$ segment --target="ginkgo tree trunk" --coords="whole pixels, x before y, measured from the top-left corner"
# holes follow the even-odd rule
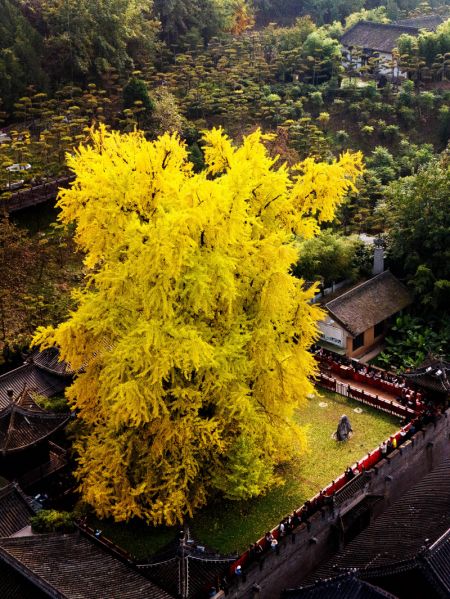
[[[34,341],[42,347],[58,345],[62,357],[79,373],[66,393],[82,424],[75,446],[79,456],[77,473],[82,494],[98,515],[123,520],[136,516],[153,523],[176,523],[204,504],[211,493],[222,492],[226,497],[240,499],[259,495],[277,480],[276,466],[299,455],[304,446],[304,432],[293,420],[293,411],[311,391],[316,362],[308,350],[316,338],[320,310],[310,302],[314,292],[289,273],[298,258],[294,235],[307,238],[317,234],[320,223],[331,219],[338,204],[362,170],[362,155],[348,153],[328,165],[308,159],[291,169],[268,155],[261,132],[254,132],[236,147],[220,129],[204,133],[205,171],[195,175],[185,145],[176,135],[165,135],[150,143],[139,131],[124,135],[101,128],[92,132],[91,142],[66,158],[77,179],[70,189],[60,191],[61,221],[74,224],[76,243],[85,254],[86,278],[84,286],[77,294],[77,309],[56,329],[39,329]]]

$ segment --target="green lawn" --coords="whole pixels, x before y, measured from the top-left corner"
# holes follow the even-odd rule
[[[308,400],[306,405],[298,411],[298,421],[307,426],[308,452],[299,457],[297,464],[291,466],[284,472],[286,483],[273,489],[263,497],[248,501],[237,502],[221,501],[211,505],[197,514],[190,524],[191,532],[196,540],[223,553],[240,552],[274,526],[285,516],[314,495],[348,466],[361,458],[399,428],[399,420],[351,400],[321,390],[316,397]],[[98,523],[104,534],[135,555],[142,557],[153,553],[175,536],[176,531],[172,529],[153,529],[141,526],[129,526]],[[349,417],[354,433],[349,442],[337,443],[332,437],[340,417],[344,412]],[[355,407],[363,410],[360,414],[354,412]]]

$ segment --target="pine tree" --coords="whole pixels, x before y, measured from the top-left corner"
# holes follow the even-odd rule
[[[153,523],[175,523],[205,503],[210,493],[219,490],[230,498],[248,498],[262,493],[275,479],[275,466],[299,454],[305,439],[301,428],[292,421],[293,411],[312,389],[311,376],[315,371],[314,358],[308,351],[315,338],[319,309],[309,301],[315,292],[289,273],[298,256],[292,236],[310,237],[317,233],[320,223],[332,219],[336,206],[361,172],[361,154],[346,154],[328,165],[308,159],[290,169],[268,155],[261,132],[252,133],[236,148],[220,129],[203,134],[206,170],[196,174],[188,160],[188,149],[174,133],[149,143],[139,131],[124,135],[101,128],[92,133],[92,142],[67,158],[77,178],[72,188],[60,192],[61,221],[75,224],[75,239],[86,256],[87,279],[71,318],[55,329],[39,329],[35,341],[43,346],[58,344],[62,358],[81,371],[68,391],[68,398],[83,424],[76,446],[79,456],[77,474],[84,499],[101,515],[123,520],[136,516]]]

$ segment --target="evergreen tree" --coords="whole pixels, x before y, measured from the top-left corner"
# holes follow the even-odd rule
[[[433,160],[415,175],[391,184],[387,201],[386,212],[388,218],[389,232],[388,236],[390,253],[398,269],[401,269],[415,289],[418,298],[427,309],[432,306],[448,313],[450,304],[450,170],[447,157],[444,153],[442,161]]]

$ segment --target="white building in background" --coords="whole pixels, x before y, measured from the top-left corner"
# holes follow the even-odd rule
[[[323,304],[326,314],[325,319],[319,323],[321,338],[319,343],[324,343],[328,348],[351,357],[357,358],[364,355],[380,342],[386,334],[392,318],[412,303],[412,297],[407,288],[389,271],[384,271],[374,276],[368,280],[340,293],[337,297]]]
[[[340,42],[344,47],[344,63],[346,67],[353,66],[356,70],[368,65],[371,58],[377,57],[379,61],[378,65],[374,70],[374,74],[392,79],[405,78],[407,74],[399,68],[394,55],[394,50],[397,46],[399,38],[403,35],[417,36],[421,30],[434,31],[445,19],[438,15],[425,15],[425,16],[409,19],[405,19],[396,23],[388,24],[365,21],[358,22],[342,35]]]

